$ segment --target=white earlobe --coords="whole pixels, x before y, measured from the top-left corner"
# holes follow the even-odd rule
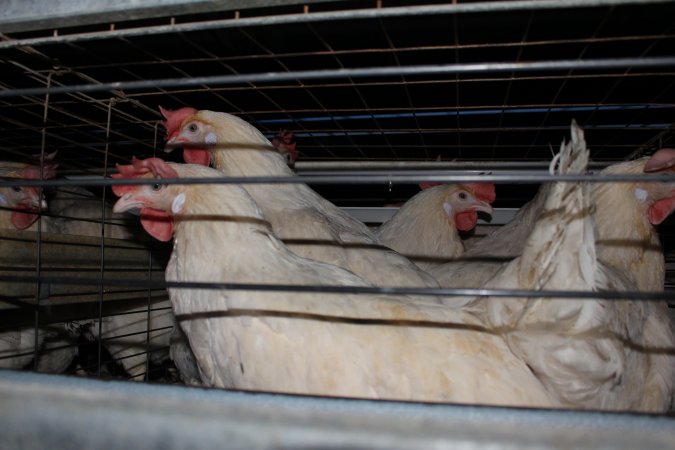
[[[179,213],[183,210],[186,198],[186,197],[185,193],[179,193],[174,199],[172,203],[171,211],[175,214]]]
[[[205,143],[208,145],[215,145],[217,142],[217,137],[215,133],[213,132],[209,132],[205,137]]]
[[[0,194],[0,205],[5,206],[9,205],[8,204],[8,202],[5,196]]]
[[[647,199],[648,195],[648,192],[645,190],[640,188],[636,188],[634,194],[635,192],[635,196],[639,201],[643,202]]]
[[[447,217],[452,217],[453,215],[453,209],[452,205],[447,202],[444,202],[443,204],[443,208],[446,213],[449,216]]]

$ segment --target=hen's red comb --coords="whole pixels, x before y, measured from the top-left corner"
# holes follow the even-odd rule
[[[111,175],[114,178],[138,178],[150,172],[156,177],[163,178],[177,178],[179,173],[166,162],[160,158],[155,157],[144,159],[138,159],[132,156],[132,164],[128,165],[117,164],[117,168],[120,173]]]
[[[162,122],[167,132],[165,140],[170,139],[178,133],[181,124],[185,118],[196,113],[197,109],[190,107],[184,107],[177,110],[169,110],[159,106],[160,111],[162,115],[166,120]]]
[[[650,158],[645,164],[644,169],[643,167],[644,172],[655,172],[669,168],[675,166],[675,149],[667,148],[663,148],[654,153]]]
[[[133,156],[131,165],[116,164],[119,173],[110,175],[114,179],[128,179],[139,178],[151,172],[157,178],[178,178],[178,173],[171,166],[161,159],[156,157],[144,159],[138,159]],[[116,185],[111,187],[115,195],[121,196],[137,187],[133,185]]]
[[[479,200],[484,201],[489,203],[493,203],[496,198],[495,186],[493,183],[477,182],[475,183],[464,183],[463,185],[471,189]]]

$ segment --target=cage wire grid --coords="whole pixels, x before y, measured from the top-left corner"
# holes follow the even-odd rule
[[[404,202],[418,191],[416,184],[426,179],[453,181],[480,179],[497,182],[496,209],[513,210],[532,198],[540,182],[551,179],[545,168],[574,118],[585,130],[594,169],[653,153],[657,149],[674,145],[675,75],[675,1],[610,0],[587,2],[565,0],[484,2],[382,1],[254,2],[231,9],[202,11],[200,5],[185,0],[181,13],[161,12],[130,14],[111,23],[102,14],[64,19],[66,26],[48,20],[28,25],[0,21],[0,160],[25,160],[27,156],[57,151],[60,174],[67,179],[37,181],[32,184],[65,189],[70,185],[90,187],[102,207],[113,198],[108,177],[117,163],[153,156],[178,161],[179,153],[164,154],[158,106],[173,109],[188,106],[232,113],[255,125],[270,139],[281,129],[293,130],[300,155],[295,167],[300,179],[340,207],[379,210],[384,204]],[[100,262],[88,272],[99,277],[98,283],[73,279],[71,271],[40,273],[42,237],[37,239],[37,279],[30,273],[22,280],[37,287],[20,308],[3,312],[5,325],[19,319],[37,323],[80,319],[69,312],[53,313],[84,294],[92,309],[83,315],[96,318],[99,336],[104,317],[140,313],[149,321],[166,286],[161,280],[167,249],[155,243],[153,250],[105,239],[86,241]],[[106,261],[117,250],[144,253],[146,265],[127,270]],[[509,295],[511,290],[412,290],[431,295]],[[40,293],[44,286],[79,285],[81,290],[60,293],[60,304],[53,304]],[[137,310],[110,311],[103,307],[110,300],[145,303]],[[672,221],[666,221],[659,229],[666,253],[672,249]],[[100,377],[104,339],[99,339],[96,365]],[[667,258],[667,289],[672,286],[673,259]],[[151,331],[167,331],[162,327],[140,332],[149,344]],[[149,361],[138,377],[149,379]],[[230,288],[257,289],[261,286],[226,285]],[[293,286],[272,285],[270,289],[298,289]],[[579,297],[587,293],[576,292],[556,295]],[[387,289],[388,293],[410,293],[403,289]],[[670,291],[653,297],[672,299]],[[256,182],[232,178],[224,182]],[[270,179],[257,182],[288,182]]]

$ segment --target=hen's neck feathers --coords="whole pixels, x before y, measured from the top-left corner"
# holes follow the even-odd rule
[[[212,150],[212,156],[215,167],[227,176],[295,176],[286,163],[284,157],[273,148],[268,140],[254,127],[245,121],[229,114],[209,111],[200,111],[199,117],[216,129],[219,148]],[[279,215],[289,209],[298,210],[313,210],[329,216],[333,222],[357,232],[367,241],[372,241],[372,237],[364,224],[354,219],[345,212],[324,199],[308,186],[301,183],[283,183],[279,184],[248,184],[243,187],[250,193],[270,220],[276,232],[284,239],[291,237],[287,225],[278,221],[286,219]]]
[[[216,129],[217,142],[216,147],[212,152],[215,167],[224,173],[231,176],[290,176],[294,174],[287,165],[285,159],[257,129],[245,121],[229,114],[210,111],[201,111],[198,116]]]
[[[241,187],[227,184],[213,185],[169,186],[174,194],[185,193],[184,209],[174,216],[174,228],[175,246],[183,259],[188,254],[195,256],[189,260],[200,267],[188,267],[190,274],[184,274],[187,278],[194,277],[194,280],[232,282],[259,282],[263,280],[280,283],[281,279],[271,280],[269,274],[278,274],[288,280],[283,274],[291,269],[284,270],[284,257],[289,253],[272,233],[270,226],[249,194]],[[195,172],[187,173],[183,168],[178,170],[181,178],[201,175]],[[217,176],[218,172],[210,172],[208,176]]]
[[[664,261],[659,237],[653,225],[649,222],[648,215],[649,203],[638,200],[636,190],[640,189],[647,190],[655,188],[656,184],[641,182],[623,182],[619,183],[598,183],[594,186],[593,193],[596,209],[594,216],[599,231],[597,245],[599,259],[613,267],[634,277],[640,290],[663,290]],[[646,158],[611,166],[604,170],[602,174],[642,174]]]
[[[410,258],[422,257],[415,263],[423,265],[426,259],[450,259],[460,256],[464,250],[454,221],[445,212],[443,206],[444,200],[454,191],[459,189],[455,186],[440,186],[422,191],[403,205],[395,215],[378,229],[378,236],[385,245]],[[428,262],[442,262],[437,260]]]
[[[635,191],[645,182],[622,182],[620,183],[598,183],[594,185],[593,194],[596,205],[596,221],[599,227],[603,227],[603,238],[609,238],[619,236],[633,236],[648,240],[654,233],[653,226],[649,223],[647,211],[649,203],[637,201]],[[619,174],[641,174],[644,164],[644,160],[638,160],[612,166],[602,171],[602,175]],[[612,222],[617,226],[611,227]]]
[[[223,221],[226,227],[229,223],[235,224],[241,222],[249,223],[255,227],[268,228],[260,210],[249,194],[240,186],[228,184],[198,184],[186,186],[174,185],[168,186],[173,196],[183,192],[186,196],[184,207],[174,218],[181,226],[181,221],[190,216],[202,216],[206,219],[200,223],[215,224],[219,221]],[[171,164],[181,178],[211,178],[224,176],[221,172],[204,166],[185,164]]]

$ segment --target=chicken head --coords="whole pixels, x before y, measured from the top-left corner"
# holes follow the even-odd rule
[[[134,209],[140,209],[141,224],[150,235],[161,241],[169,241],[173,235],[173,219],[172,215],[180,212],[185,197],[174,187],[159,182],[154,184],[134,185],[116,185],[112,187],[114,194],[120,197],[113,207],[113,212],[119,213]],[[178,174],[169,164],[158,158],[150,158],[141,160],[133,158],[131,165],[117,165],[118,173],[111,176],[116,179],[155,179],[178,178]]]
[[[166,119],[163,124],[167,131],[166,137],[167,141],[166,152],[170,151],[179,146],[183,146],[184,152],[184,158],[186,162],[208,166],[211,161],[209,147],[216,143],[216,138],[215,129],[210,125],[193,117],[197,112],[196,108],[186,107],[173,111],[167,110],[160,107],[160,111]]]
[[[160,112],[165,119],[162,123],[167,132],[165,139],[168,140],[179,132],[181,124],[185,118],[197,112],[196,108],[186,107],[175,110],[169,110],[159,106]]]
[[[442,205],[443,209],[450,220],[454,222],[458,230],[463,231],[469,231],[475,227],[478,219],[477,213],[480,211],[492,215],[493,209],[490,204],[494,199],[494,185],[489,184],[492,188],[492,196],[486,194],[486,188],[485,184],[476,183],[460,185],[455,189],[450,190]]]
[[[11,209],[11,222],[14,227],[19,230],[24,230],[30,227],[38,218],[39,211],[46,209],[47,205],[44,199],[41,188],[28,186],[0,187],[0,207]],[[46,165],[41,169],[37,166],[20,164],[15,170],[11,170],[7,174],[7,178],[29,179],[44,179],[53,178],[55,174],[56,165],[50,164]]]
[[[675,183],[661,183],[655,184],[649,183],[635,189],[636,198],[641,201],[648,202],[648,216],[650,221],[653,225],[657,225],[663,222],[675,209]],[[660,173],[664,172],[675,173],[675,149],[665,148],[657,151],[646,162],[643,169],[644,173]]]

